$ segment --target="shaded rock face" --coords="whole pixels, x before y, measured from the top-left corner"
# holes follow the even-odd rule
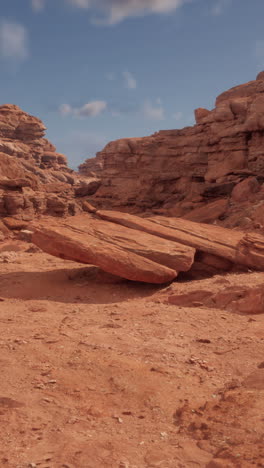
[[[212,214],[199,221],[212,222],[216,220],[227,227],[258,228],[262,226],[261,216],[255,214],[256,210],[264,207],[264,73],[259,73],[257,80],[235,87],[216,98],[216,107],[211,111],[200,108],[195,111],[196,125],[179,130],[167,130],[160,131],[149,137],[124,139],[109,143],[94,159],[90,159],[80,166],[80,173],[86,175],[97,174],[102,180],[101,186],[93,198],[98,207],[104,207],[138,211],[149,210],[180,217],[189,216],[193,210],[208,206]],[[211,209],[209,205],[219,200],[224,200],[213,216],[214,204]],[[235,188],[248,178],[255,180],[239,189]],[[199,213],[192,218],[197,220]]]
[[[46,128],[39,119],[24,112],[18,107],[14,105],[2,105],[0,109],[0,217],[4,218],[9,216],[29,220],[40,214],[47,214],[58,216],[73,215],[81,211],[81,205],[79,201],[80,193],[90,194],[95,192],[99,185],[98,179],[91,178],[87,180],[68,168],[67,159],[63,154],[57,153],[55,147],[44,137]]]

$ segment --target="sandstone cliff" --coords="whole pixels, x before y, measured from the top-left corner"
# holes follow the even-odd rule
[[[200,108],[195,111],[196,125],[179,130],[160,131],[149,137],[124,139],[109,143],[94,159],[89,159],[80,166],[80,173],[87,176],[96,175],[102,179],[102,184],[92,199],[98,207],[118,208],[122,210],[138,212],[147,210],[202,222],[215,222],[230,227],[239,226],[246,229],[263,229],[264,223],[264,71],[254,81],[235,87],[220,95],[216,100],[216,107],[211,111]]]
[[[80,197],[87,195],[97,189],[100,182],[96,179],[89,179],[82,177],[67,167],[67,158],[62,154],[57,153],[55,147],[44,137],[46,128],[40,120],[22,111],[19,107],[12,105],[2,105],[0,109],[0,216],[8,227],[18,227],[18,223],[13,219],[27,221],[40,214],[50,214],[56,216],[73,215],[81,211]],[[9,221],[11,216],[13,220]]]

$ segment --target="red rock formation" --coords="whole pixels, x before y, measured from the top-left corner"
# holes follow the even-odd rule
[[[83,263],[96,265],[107,272],[131,280],[153,283],[164,283],[176,278],[179,272],[187,272],[189,278],[208,276],[234,268],[243,267],[264,271],[264,237],[254,233],[235,232],[218,226],[210,226],[178,218],[154,217],[146,219],[125,213],[110,211],[98,211],[94,214],[89,214],[73,217],[66,220],[53,220],[49,219],[42,222],[33,223],[32,227],[33,231],[32,242],[46,252],[58,257]]]
[[[204,279],[199,281],[184,283],[174,283],[169,288],[164,290],[157,294],[157,298],[162,302],[168,303],[176,306],[187,307],[204,307],[222,309],[242,314],[259,314],[264,312],[264,301],[263,278],[263,274],[255,274],[251,273],[250,275],[246,274],[234,275],[227,275],[223,278],[216,277],[214,281],[208,279]]]
[[[259,216],[255,213],[264,210],[264,93],[264,73],[260,73],[256,80],[233,88],[216,98],[216,107],[211,111],[200,109],[195,110],[196,125],[179,130],[163,130],[149,137],[124,139],[109,143],[94,159],[88,160],[80,166],[81,175],[97,174],[102,180],[102,185],[93,197],[93,201],[100,207],[118,208],[126,211],[130,210],[139,211],[150,210],[175,216],[191,215],[192,210],[205,207],[212,202],[223,200],[215,211],[211,210],[208,222],[217,221],[228,227],[263,228],[263,215]],[[237,188],[248,178],[256,182],[245,182],[242,188]]]
[[[96,265],[106,272],[131,280],[157,284],[171,281],[178,276],[174,266],[181,266],[185,271],[193,264],[194,250],[144,233],[138,232],[110,223],[93,220],[89,215],[77,217],[73,217],[66,222],[50,221],[38,224],[35,228],[31,241],[46,252],[52,255],[86,264]]]
[[[91,194],[98,188],[100,180],[92,178],[86,180],[67,167],[67,158],[62,154],[57,153],[55,148],[49,141],[44,138],[46,128],[40,120],[22,111],[19,107],[12,105],[5,105],[0,107],[0,217],[4,218],[9,216],[29,220],[40,214],[50,214],[56,216],[72,215],[81,212],[81,207],[78,200],[85,195]]]
[[[195,248],[199,252],[203,252],[212,256],[213,261],[221,257],[235,264],[243,265],[255,269],[264,270],[264,237],[255,233],[249,233],[237,232],[223,228],[219,226],[209,226],[205,224],[193,222],[188,220],[177,218],[169,218],[162,216],[157,216],[146,219],[130,214],[112,211],[97,211],[96,215],[104,220],[116,223],[129,228],[134,229],[178,243]]]

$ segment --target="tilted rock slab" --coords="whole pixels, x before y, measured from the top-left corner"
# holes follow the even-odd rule
[[[60,221],[47,220],[33,227],[34,231],[31,241],[46,252],[52,255],[86,264],[92,264],[107,272],[130,280],[160,284],[171,281],[176,278],[179,270],[185,271],[191,267],[195,253],[194,249],[134,230],[115,225],[116,224],[93,219],[90,215],[83,215]]]
[[[86,215],[87,216],[77,216],[68,220],[69,226],[79,228],[85,233],[89,233],[99,239],[131,252],[168,267],[179,272],[182,271],[189,271],[194,261],[195,249],[191,247],[146,233],[140,230],[131,229],[115,223],[109,222]]]
[[[224,258],[235,264],[243,265],[256,270],[264,270],[264,237],[254,233],[245,233],[228,229],[213,225],[208,225],[194,222],[179,218],[153,217],[147,219],[124,213],[112,211],[97,211],[96,215],[103,219],[110,221],[160,237],[190,246],[200,251]]]

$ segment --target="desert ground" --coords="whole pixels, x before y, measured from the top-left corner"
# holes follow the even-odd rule
[[[174,468],[239,468],[264,467],[264,355],[264,314],[242,314],[206,307],[185,307],[169,304],[166,299],[171,290],[188,290],[194,282],[157,286],[123,280],[102,272],[97,268],[59,259],[41,252],[34,246],[25,242],[13,240],[2,242],[0,249],[0,342],[1,350],[0,437],[0,467],[16,468],[143,468],[147,467]],[[221,276],[215,275],[207,281],[211,289],[221,284],[224,291],[227,282],[259,284],[264,278],[264,273],[238,273]]]

